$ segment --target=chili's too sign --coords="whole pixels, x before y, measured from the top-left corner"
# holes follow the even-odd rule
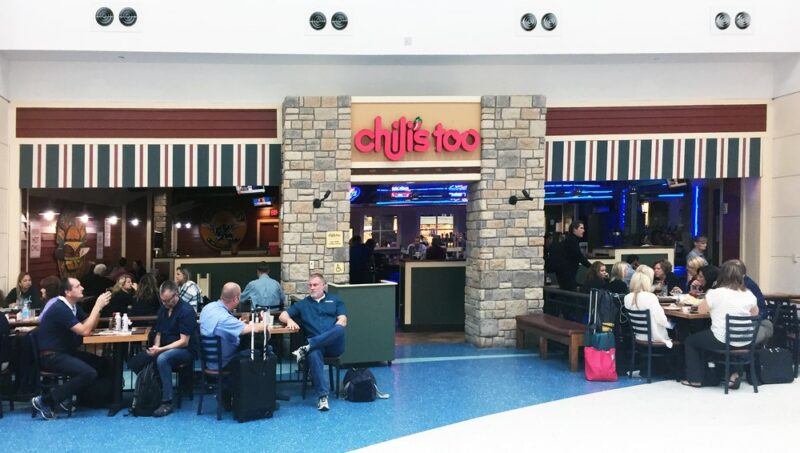
[[[445,127],[440,121],[430,130],[424,127],[422,117],[417,117],[412,121],[407,120],[404,116],[390,123],[384,123],[382,116],[375,116],[372,127],[358,130],[354,135],[353,139],[355,149],[361,153],[380,153],[387,159],[391,161],[401,161],[407,154],[428,152],[443,153],[470,153],[480,149],[481,141],[480,133],[475,129],[459,130]]]

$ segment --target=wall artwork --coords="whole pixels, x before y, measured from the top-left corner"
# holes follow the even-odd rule
[[[225,251],[237,252],[239,243],[243,240],[247,231],[246,215],[241,211],[235,211],[220,209],[210,209],[204,212],[200,226],[200,235],[206,245],[216,250]]]
[[[55,255],[58,265],[59,273],[62,278],[71,277],[76,277],[85,274],[88,262],[85,258],[90,249],[87,245],[87,234],[85,224],[79,220],[77,212],[66,212],[59,216],[56,231],[56,246]]]

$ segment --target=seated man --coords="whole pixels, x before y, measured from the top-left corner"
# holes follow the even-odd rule
[[[313,273],[308,280],[309,294],[305,299],[295,303],[287,310],[281,313],[279,318],[291,331],[300,329],[298,322],[302,325],[308,337],[308,345],[303,346],[294,352],[299,364],[304,361],[309,368],[315,391],[318,397],[318,410],[323,411],[329,410],[328,396],[330,390],[328,381],[324,372],[324,357],[331,357],[340,356],[344,351],[344,328],[347,323],[346,310],[343,302],[336,297],[327,295],[324,291],[326,282],[321,274]]]
[[[238,362],[232,360],[236,356],[240,343],[240,336],[252,333],[264,332],[264,323],[249,324],[238,319],[231,313],[240,303],[241,289],[239,285],[229,281],[224,286],[219,300],[205,306],[201,312],[200,319],[200,331],[202,336],[217,336],[221,338],[221,353],[220,368],[230,370],[230,366]],[[209,364],[210,368],[217,369],[216,364]]]
[[[265,262],[261,262],[256,266],[257,279],[248,283],[240,298],[245,301],[250,300],[253,308],[260,307],[267,309],[274,308],[278,308],[285,299],[285,295],[280,283],[273,279],[269,275],[269,265]]]
[[[44,370],[69,375],[68,381],[51,389],[48,394],[34,397],[31,401],[34,408],[47,420],[55,418],[54,410],[57,404],[63,409],[67,409],[63,402],[70,401],[73,395],[89,387],[98,375],[97,368],[101,367],[102,361],[99,357],[77,349],[82,337],[91,335],[99,320],[101,310],[110,302],[111,292],[106,292],[100,295],[88,317],[77,304],[84,297],[83,288],[78,280],[74,278],[62,279],[59,289],[60,296],[42,312],[37,333],[41,366]]]
[[[178,284],[168,280],[163,283],[160,288],[160,298],[163,306],[159,309],[154,330],[156,334],[153,346],[147,349],[147,354],[155,359],[162,384],[162,403],[155,411],[153,416],[158,417],[166,416],[172,412],[172,405],[173,389],[171,372],[174,368],[182,364],[192,364],[196,355],[198,341],[195,334],[197,326],[196,315],[193,308],[178,298]]]

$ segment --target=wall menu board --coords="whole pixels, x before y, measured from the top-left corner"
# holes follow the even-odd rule
[[[398,184],[371,186],[354,186],[355,191],[351,192],[351,202],[355,204],[373,204],[378,206],[387,205],[405,205],[466,204],[468,200],[468,187],[466,183],[396,183]]]

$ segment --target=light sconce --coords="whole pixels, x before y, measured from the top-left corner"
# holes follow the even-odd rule
[[[184,228],[186,229],[190,229],[192,225],[191,222],[185,222],[184,224]]]
[[[528,191],[526,189],[522,189],[523,198],[519,198],[515,195],[513,195],[509,198],[508,202],[512,205],[516,205],[518,201],[532,201],[533,199],[530,195]]]
[[[47,221],[52,221],[58,213],[52,210],[53,209],[49,209],[39,214]]]
[[[140,224],[140,220],[137,218],[135,217],[130,220],[130,224],[135,227],[139,225]]]
[[[178,222],[174,224],[175,228],[178,229],[182,228],[182,223]]]
[[[118,222],[119,218],[115,215],[112,215],[106,219],[110,225],[116,225]]]
[[[317,198],[316,197],[313,201],[313,206],[316,210],[316,208],[320,208],[322,206],[322,202],[329,198],[330,194],[331,196],[331,191],[327,190],[325,194],[321,199]]]
[[[90,217],[88,214],[84,213],[82,215],[78,216],[78,218],[82,223],[87,224],[89,221]]]

